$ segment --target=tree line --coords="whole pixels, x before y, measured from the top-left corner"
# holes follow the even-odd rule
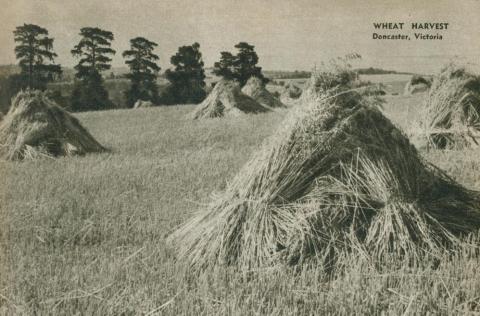
[[[199,43],[179,47],[177,52],[169,59],[173,67],[165,71],[165,78],[170,82],[160,96],[157,80],[161,69],[158,64],[159,56],[154,52],[158,44],[144,37],[136,37],[130,40],[130,47],[121,54],[130,72],[125,76],[130,82],[129,87],[124,93],[127,106],[132,108],[137,100],[150,101],[155,104],[161,105],[195,103],[201,102],[206,96],[205,70]],[[102,73],[111,69],[112,58],[117,52],[111,47],[115,37],[112,32],[95,27],[85,27],[80,29],[80,40],[71,51],[72,56],[76,59],[74,84],[69,99],[69,106],[72,111],[101,110],[115,107],[109,98]],[[53,47],[54,41],[46,28],[32,24],[25,24],[14,29],[15,53],[21,73],[11,75],[2,83],[3,91],[7,91],[12,96],[22,89],[32,89],[47,90],[48,84],[59,79],[62,74],[62,67],[55,62],[56,54]],[[259,60],[253,45],[241,41],[235,47],[239,52],[235,55],[229,52],[221,52],[220,60],[214,64],[213,74],[229,80],[236,80],[243,86],[251,76],[256,76],[267,82],[268,80],[263,76],[261,67],[257,66]]]

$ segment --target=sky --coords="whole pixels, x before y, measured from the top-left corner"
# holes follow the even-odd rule
[[[156,51],[160,58],[159,63],[163,70],[170,67],[170,56],[176,52],[179,46],[200,42],[205,65],[209,67],[218,60],[221,51],[235,51],[234,45],[242,40],[253,44],[260,58],[259,65],[268,70],[309,70],[316,65],[329,59],[355,52],[363,57],[354,67],[375,67],[421,73],[432,73],[438,71],[443,64],[453,60],[480,68],[480,0],[362,0],[156,0],[0,0],[0,64],[15,64],[13,33],[14,27],[27,23],[37,24],[48,29],[51,37],[55,39],[54,48],[58,55],[56,62],[69,67],[76,65],[70,51],[80,38],[78,34],[81,27],[87,26],[104,28],[114,33],[115,39],[112,46],[118,52],[113,59],[114,67],[125,66],[121,53],[128,48],[130,38],[142,36],[158,43]],[[412,22],[432,22],[449,23],[448,30],[427,32],[431,34],[441,33],[444,40],[372,40],[373,22],[403,22],[407,25]],[[382,34],[398,34],[398,30],[376,31]],[[402,31],[413,36],[413,30]]]

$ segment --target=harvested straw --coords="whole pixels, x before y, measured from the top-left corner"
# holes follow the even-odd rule
[[[299,99],[302,93],[302,90],[298,87],[292,83],[290,82],[285,85],[282,90],[280,99],[283,103],[288,104],[294,103],[297,99]]]
[[[323,97],[326,92],[334,90],[349,88],[354,88],[359,81],[357,73],[350,68],[352,67],[343,61],[333,60],[329,64],[325,64],[319,69],[314,69],[310,78],[305,84],[301,97],[302,102],[308,102]]]
[[[311,101],[323,96],[325,92],[334,87],[334,85],[332,85],[328,82],[324,82],[322,74],[314,70],[311,75],[311,77],[306,81],[300,98],[303,103]]]
[[[196,109],[192,115],[193,119],[206,118],[210,118],[226,116],[237,116],[244,113],[259,113],[271,111],[250,97],[241,92],[239,84],[235,82],[222,79],[215,86],[208,96],[202,103],[198,105]]]
[[[245,86],[241,90],[244,94],[249,96],[255,100],[259,103],[267,107],[274,108],[282,108],[286,107],[281,101],[276,98],[266,89],[265,85],[261,79],[257,77],[251,77],[247,82]]]
[[[154,106],[152,102],[151,101],[147,101],[141,100],[140,99],[135,102],[134,107],[135,109],[139,108],[143,108],[152,107]]]
[[[428,91],[431,85],[431,81],[421,76],[417,75],[413,75],[410,79],[406,84],[404,90],[404,95],[408,96],[414,94],[423,92]]]
[[[299,264],[310,258],[315,258],[327,265],[343,254],[353,251],[375,262],[396,261],[415,263],[426,254],[434,256],[442,252],[444,247],[456,244],[458,235],[477,230],[480,226],[480,197],[478,193],[466,190],[435,168],[425,163],[405,136],[365,98],[353,91],[344,91],[334,95],[328,94],[293,109],[278,130],[239,172],[223,193],[217,196],[210,204],[172,234],[168,240],[175,248],[179,258],[185,260],[194,272],[225,264],[247,269],[279,263]]]
[[[480,145],[480,77],[474,75],[468,72],[463,68],[453,65],[448,65],[435,77],[428,95],[425,101],[423,113],[420,124],[422,133],[424,133],[429,145],[434,148],[445,149],[459,149],[467,147],[476,147]]]
[[[301,96],[302,92],[302,90],[294,84],[293,83],[289,83],[285,85],[285,89],[284,90],[285,94],[287,94],[289,98],[296,99],[297,99]]]
[[[34,158],[41,156],[62,156],[95,152],[101,152],[106,149],[96,141],[77,119],[48,99],[45,94],[39,91],[26,90],[21,92],[13,99],[12,104],[8,112],[0,123],[0,158],[11,160]]]
[[[359,93],[363,96],[375,96],[377,97],[384,96],[388,93],[385,92],[385,86],[382,84],[375,84],[370,82],[358,81],[356,83],[351,86]]]

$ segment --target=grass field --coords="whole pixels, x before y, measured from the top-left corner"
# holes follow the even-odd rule
[[[181,263],[176,262],[165,244],[165,236],[207,201],[212,192],[222,190],[228,181],[268,135],[273,134],[285,112],[197,122],[188,121],[184,116],[194,108],[190,105],[172,107],[87,113],[76,115],[100,142],[111,149],[111,153],[72,158],[48,159],[15,163],[0,162],[1,184],[0,189],[1,243],[0,314],[53,315],[149,315],[160,314],[183,315],[320,315],[324,314],[407,315],[460,315],[480,313],[480,258],[465,253],[445,258],[435,270],[426,262],[423,268],[407,268],[379,272],[358,258],[347,258],[346,267],[329,275],[317,267],[304,267],[300,272],[283,267],[239,273],[225,269],[197,278],[183,277]],[[480,158],[477,152],[431,152],[422,154],[469,188],[480,189]],[[401,126],[408,123],[415,110],[416,99],[392,96],[387,99],[386,112]]]

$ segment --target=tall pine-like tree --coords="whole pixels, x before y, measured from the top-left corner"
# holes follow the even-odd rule
[[[241,86],[245,85],[249,78],[253,76],[260,78],[266,83],[269,80],[263,76],[262,68],[257,66],[259,59],[254,49],[254,46],[245,42],[241,42],[234,46],[238,49],[238,53],[235,56],[229,52],[221,52],[221,57],[220,61],[214,64],[214,68],[212,72],[216,75],[229,80],[237,80]]]
[[[13,31],[16,44],[15,51],[16,58],[18,59],[21,70],[19,87],[22,88],[28,87],[34,89],[39,89],[44,90],[49,82],[53,80],[62,73],[61,66],[53,62],[57,55],[53,50],[53,38],[48,37],[48,30],[37,25],[31,24],[24,24],[23,26],[19,26]]]
[[[214,64],[213,73],[218,76],[222,77],[228,80],[236,79],[235,78],[235,68],[234,68],[236,57],[229,52],[221,52],[221,57],[219,62],[215,62]]]
[[[200,46],[197,42],[192,45],[179,47],[178,52],[171,57],[171,63],[175,66],[173,70],[168,69],[166,72],[166,77],[170,82],[170,83],[164,96],[164,103],[171,104],[200,103],[206,97],[205,86],[205,79],[204,64],[202,59],[202,55],[200,51]]]
[[[114,38],[113,33],[96,27],[85,27],[80,30],[81,39],[71,52],[73,56],[79,58],[79,63],[74,67],[77,71],[75,75],[77,79],[71,97],[71,102],[72,110],[76,111],[93,110],[100,110],[109,108],[113,106],[108,96],[108,92],[103,85],[103,80],[101,73],[111,68],[110,64],[111,60],[110,55],[114,55],[116,51],[111,48],[111,43]]]
[[[123,52],[123,57],[128,59],[125,62],[130,69],[130,73],[126,76],[131,80],[131,86],[125,93],[128,107],[132,107],[138,99],[155,103],[158,101],[158,96],[157,75],[161,68],[155,62],[160,58],[152,51],[159,45],[142,37],[137,37],[130,40],[130,49]]]
[[[254,76],[259,78],[263,80],[264,82],[269,81],[262,75],[262,68],[257,66],[259,59],[257,54],[254,49],[254,46],[249,44],[245,42],[241,42],[234,46],[238,49],[238,51],[234,64],[234,68],[235,78],[239,81],[241,86],[245,85],[249,78]]]

